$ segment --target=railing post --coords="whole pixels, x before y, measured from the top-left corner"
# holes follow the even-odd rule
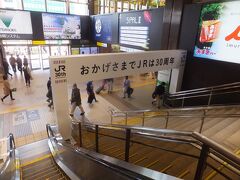
[[[209,147],[207,145],[203,144],[201,151],[200,157],[199,158],[197,167],[194,180],[202,180],[203,174],[206,167],[206,164],[209,151]]]
[[[81,122],[78,123],[79,135],[79,146],[82,147],[82,134],[81,131],[82,133],[81,126]]]
[[[112,126],[113,118],[113,114],[112,110],[110,110],[111,114],[111,118],[110,116],[111,120],[111,124]]]
[[[98,129],[99,131],[98,125],[95,125],[95,139],[96,143],[95,141],[96,148],[96,152],[99,152],[99,136]]]
[[[145,120],[145,113],[143,112],[142,125],[143,126],[144,126]]]
[[[125,146],[125,161],[128,162],[129,160],[129,155],[130,145],[130,141],[131,129],[126,129],[126,133]]]
[[[127,125],[128,113],[126,111],[125,120],[125,125]]]
[[[169,112],[167,112],[166,120],[165,129],[167,129],[168,125],[169,116]]]
[[[203,128],[204,123],[206,114],[206,112],[207,111],[203,110],[203,116],[201,120],[201,125],[200,126],[199,133],[201,133]]]
[[[212,93],[213,89],[212,89],[209,96],[208,102],[208,106],[210,106],[212,97]]]
[[[185,98],[183,96],[182,103],[182,109],[184,106],[184,102]]]

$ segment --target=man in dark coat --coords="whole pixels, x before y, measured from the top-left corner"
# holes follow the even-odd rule
[[[164,95],[165,91],[165,82],[162,82],[160,85],[156,86],[156,87],[152,95],[152,97],[156,99],[156,104],[159,109],[160,107],[160,102]]]
[[[73,85],[71,97],[71,103],[72,107],[71,109],[70,116],[74,117],[73,116],[74,112],[77,106],[80,108],[81,112],[80,116],[81,115],[84,115],[85,113],[85,112],[82,106],[81,101],[80,91],[78,87],[77,89],[77,85],[76,83],[74,84]]]
[[[3,59],[3,64],[4,72],[6,76],[9,75],[12,77],[12,75],[13,74],[9,73],[9,65],[6,59],[4,57]]]

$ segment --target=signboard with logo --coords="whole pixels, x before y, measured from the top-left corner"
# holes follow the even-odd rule
[[[55,14],[46,13],[42,13],[42,21],[43,27],[44,39],[81,39],[80,16],[71,15]]]
[[[0,10],[0,39],[32,39],[32,26],[31,21],[30,12],[20,11]]]
[[[240,48],[240,1],[234,1],[233,2],[215,3],[207,4],[203,6],[200,18],[199,26],[199,30],[194,52],[195,57],[205,58],[236,63],[240,63],[240,56],[239,52]]]
[[[59,130],[64,139],[68,139],[71,134],[71,119],[69,115],[68,90],[68,84],[71,85],[75,83],[79,84],[91,80],[99,80],[109,78],[113,78],[131,75],[170,69],[176,68],[180,68],[184,67],[186,56],[186,51],[182,50],[165,50],[163,51],[153,51],[133,53],[114,53],[92,54],[68,56],[50,57],[50,67],[53,96],[54,104],[54,108],[58,125]]]
[[[94,41],[97,41],[105,43],[110,43],[110,44],[114,43],[118,43],[118,15],[116,14],[110,14],[108,15],[101,15],[93,16],[92,21],[93,33],[93,37]]]
[[[120,14],[120,20],[119,24],[120,32],[119,34],[120,48],[121,51],[128,51],[133,52],[141,50],[160,50],[161,48],[161,42],[163,23],[163,8],[158,8],[160,9],[146,10],[138,11],[123,13]]]

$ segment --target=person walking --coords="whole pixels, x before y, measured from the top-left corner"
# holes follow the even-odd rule
[[[161,104],[161,98],[162,100],[165,92],[165,82],[162,82],[160,85],[156,86],[156,87],[152,95],[153,98],[155,98],[156,104],[158,109],[160,108]],[[152,105],[154,102],[153,100]]]
[[[28,60],[24,54],[23,63],[24,66],[28,65]]]
[[[24,75],[25,79],[26,86],[29,86],[30,88],[30,79],[32,79],[30,68],[29,69],[28,65],[25,65],[23,68]]]
[[[9,74],[9,65],[6,59],[7,58],[3,58],[3,64],[4,72],[6,76],[9,75],[12,77],[13,76],[10,72]]]
[[[123,98],[126,98],[126,94],[127,94],[129,99],[131,96],[131,94],[129,92],[130,86],[131,88],[130,83],[130,79],[129,81],[128,76],[125,76],[125,78],[123,84]]]
[[[22,67],[23,65],[22,60],[19,56],[18,54],[17,56],[17,60],[16,58],[17,66],[17,67],[21,74],[22,74]]]
[[[4,75],[3,78],[3,87],[4,95],[1,99],[2,103],[4,100],[4,99],[10,95],[11,100],[15,100],[12,95],[12,90],[10,86],[10,84],[6,75]]]
[[[49,101],[47,102],[49,102],[48,107],[51,109],[53,105],[52,91],[52,89],[51,84],[49,88],[48,87],[48,92],[46,96],[47,96]]]
[[[86,88],[88,95],[88,103],[91,104],[94,99],[96,103],[97,102],[98,102],[95,95],[94,91],[93,82],[91,81],[90,80],[87,84],[87,88]]]
[[[113,83],[114,79],[112,78],[111,78],[107,79],[108,95],[109,94],[111,94],[113,90]]]
[[[49,77],[49,79],[47,83],[47,88],[48,92],[47,95],[49,92],[50,87],[51,89],[51,77]],[[50,102],[52,100],[47,96],[48,97],[47,102]]]
[[[16,73],[16,60],[11,53],[11,56],[9,60],[11,66],[14,73]]]
[[[70,116],[73,117],[74,113],[75,110],[77,106],[78,106],[81,111],[80,115],[82,115],[82,117],[85,113],[85,112],[82,106],[81,101],[81,97],[79,88],[78,88],[76,83],[73,84],[73,85],[71,97],[71,103],[72,107],[71,109]]]

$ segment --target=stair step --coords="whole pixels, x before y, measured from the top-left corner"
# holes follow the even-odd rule
[[[45,172],[49,170],[52,170],[57,168],[53,165],[51,166],[47,166],[36,169],[35,168],[31,169],[27,172],[23,170],[23,177],[29,177],[44,173]]]
[[[26,179],[24,178],[30,179],[34,179],[38,177],[42,177],[42,176],[51,172],[54,172],[59,170],[55,167],[47,167],[45,168],[40,170],[35,173],[27,174],[29,173],[25,174],[27,173],[23,173],[23,178]]]

